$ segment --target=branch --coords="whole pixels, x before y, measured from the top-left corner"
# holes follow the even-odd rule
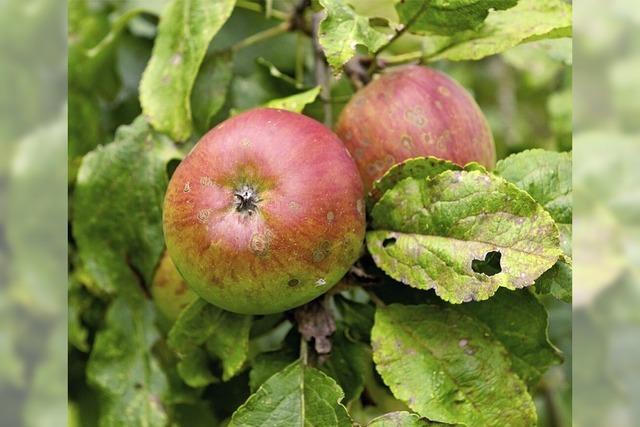
[[[429,3],[425,1],[421,7],[415,15],[404,25],[398,30],[396,32],[389,40],[389,41],[382,46],[374,52],[374,56],[376,56],[385,49],[387,48],[394,42],[402,35],[415,23],[422,13],[426,10]]]
[[[230,51],[235,52],[242,49],[255,44],[269,39],[282,34],[290,30],[290,22],[283,22],[278,25],[274,27],[269,28],[265,30],[254,34],[244,39],[233,45],[229,49]]]
[[[260,13],[265,13],[269,19],[271,17],[284,21],[289,19],[289,15],[286,13],[272,8],[270,9],[266,9],[260,4],[245,0],[237,0],[236,7]],[[269,6],[269,4],[266,5]]]

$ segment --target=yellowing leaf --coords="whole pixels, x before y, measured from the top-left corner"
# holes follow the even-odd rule
[[[326,15],[319,25],[319,42],[335,75],[339,75],[344,64],[355,55],[357,45],[363,45],[371,52],[375,52],[387,42],[390,36],[374,29],[370,26],[368,18],[359,15],[343,0],[320,0],[320,4],[325,8]]]
[[[321,87],[317,86],[307,91],[296,94],[288,97],[272,100],[265,104],[264,107],[282,109],[300,113],[302,112],[305,106],[315,101],[320,92]]]
[[[549,214],[526,193],[499,177],[478,170],[474,171],[445,171],[432,178],[406,178],[386,193],[374,207],[371,213],[373,230],[367,233],[367,245],[377,265],[393,278],[411,286],[421,289],[433,289],[444,300],[455,303],[484,300],[492,296],[499,287],[515,289],[532,285],[536,279],[556,262],[561,254],[558,230]],[[493,264],[493,271],[483,270],[482,264]]]
[[[372,336],[375,363],[378,371],[395,396],[408,404],[411,409],[430,420],[451,423],[457,423],[471,427],[533,426],[536,422],[536,412],[534,403],[523,382],[512,370],[506,349],[491,334],[491,330],[474,319],[459,312],[452,306],[419,305],[407,306],[394,304],[377,310]]]

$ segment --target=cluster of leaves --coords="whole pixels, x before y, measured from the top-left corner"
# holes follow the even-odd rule
[[[71,193],[70,370],[71,425],[132,426],[235,425],[401,425],[536,425],[535,397],[547,368],[562,361],[559,351],[548,341],[548,315],[543,300],[570,302],[571,154],[534,149],[504,158],[491,173],[475,163],[462,167],[434,158],[417,158],[392,168],[379,182],[367,201],[370,226],[366,239],[367,252],[338,287],[303,311],[256,317],[232,314],[197,299],[182,311],[174,325],[159,316],[148,292],[163,250],[161,203],[171,173],[184,154],[211,126],[244,109],[264,105],[301,112],[330,124],[332,117],[368,77],[352,72],[354,65],[369,64],[366,75],[405,61],[478,60],[522,44],[562,38],[558,50],[565,53],[571,24],[571,7],[561,0],[483,0],[380,2],[369,0],[272,1],[204,0],[153,2],[130,1],[98,4],[74,0],[69,8],[69,182]],[[483,63],[465,70],[481,70]]]

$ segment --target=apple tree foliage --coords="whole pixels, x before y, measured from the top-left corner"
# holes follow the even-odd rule
[[[70,227],[69,344],[71,425],[81,426],[446,426],[505,426],[570,425],[568,408],[570,344],[563,337],[569,322],[550,323],[548,311],[571,313],[571,105],[565,94],[571,86],[571,6],[563,0],[263,0],[229,0],[97,1],[75,0],[69,3],[69,155]],[[164,248],[161,205],[169,178],[179,161],[208,129],[236,113],[261,105],[301,112],[330,126],[355,91],[384,68],[403,63],[424,63],[450,74],[473,93],[494,131],[499,161],[494,171],[472,163],[463,167],[433,157],[413,159],[389,170],[367,198],[368,228],[362,256],[336,288],[305,308],[264,316],[232,314],[198,299],[186,307],[173,324],[158,313],[149,288]]]

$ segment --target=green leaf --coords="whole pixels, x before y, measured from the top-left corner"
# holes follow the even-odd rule
[[[195,388],[203,387],[218,381],[218,379],[211,371],[209,367],[209,359],[206,351],[198,347],[185,354],[178,363],[177,367],[179,375],[185,382],[188,385]]]
[[[192,134],[191,92],[199,69],[211,40],[229,17],[235,4],[235,0],[208,1],[204,0],[173,0],[164,11],[161,17],[151,58],[143,74],[140,86],[140,100],[143,112],[155,129],[169,135],[176,141],[184,141]]]
[[[164,427],[167,422],[167,415],[160,399],[166,391],[167,381],[156,360],[152,357],[151,348],[159,336],[154,325],[154,310],[151,302],[138,298],[127,299],[119,296],[112,304],[107,315],[105,328],[97,334],[87,368],[87,375],[90,382],[101,390],[104,397],[101,403],[101,426]]]
[[[493,338],[489,328],[450,306],[443,307],[428,305],[406,306],[394,304],[377,310],[372,336],[375,363],[378,371],[395,396],[408,404],[411,409],[430,420],[474,426],[531,426],[536,424],[536,413],[533,401],[521,379],[513,372],[507,351],[500,342]]]
[[[207,363],[202,363],[202,356],[193,354],[201,351],[200,346],[206,344],[210,353],[216,356],[222,361],[223,369],[223,380],[228,380],[240,371],[247,359],[249,348],[249,334],[251,323],[251,317],[228,312],[210,304],[201,299],[197,299],[186,308],[182,312],[169,333],[169,344],[181,359],[188,359],[181,373],[189,372],[189,377],[183,377],[188,383],[201,382],[202,378],[211,378]],[[203,368],[204,372],[196,373],[195,367]]]
[[[137,8],[129,10],[117,17],[114,22],[111,23],[109,32],[98,44],[91,48],[86,53],[87,57],[90,59],[99,57],[113,48],[122,32],[130,21],[141,13],[146,10]]]
[[[549,212],[559,226],[562,247],[566,254],[570,256],[571,236],[572,206],[572,161],[570,153],[553,152],[539,149],[534,149],[512,155],[498,162],[496,166],[495,173],[503,177],[528,193]],[[560,259],[553,267],[542,275],[536,282],[535,291],[540,294],[550,294],[565,302],[571,302],[572,282],[571,266]]]
[[[290,352],[281,350],[267,353],[259,354],[252,363],[252,368],[250,374],[250,381],[249,383],[252,394],[265,382],[272,376],[284,369],[297,359],[297,355]]]
[[[486,171],[479,163],[470,163],[463,168],[447,160],[440,159],[436,157],[430,156],[428,157],[417,157],[408,159],[391,167],[381,178],[374,182],[373,187],[367,200],[367,205],[369,209],[389,190],[393,188],[397,183],[408,177],[419,178],[427,178],[435,176],[447,170],[475,170]]]
[[[271,100],[271,101],[264,105],[265,107],[288,110],[293,112],[302,113],[305,106],[315,101],[319,94],[321,87],[317,86],[307,91],[283,98]]]
[[[474,319],[479,324],[485,325],[491,332],[492,338],[498,340],[507,350],[514,372],[530,387],[535,386],[541,377],[551,365],[560,363],[562,360],[558,351],[549,341],[548,334],[548,315],[545,308],[532,293],[525,290],[517,291],[511,291],[501,288],[491,300],[461,305],[454,308]]]
[[[370,26],[368,18],[359,15],[343,0],[320,0],[320,4],[325,8],[326,14],[319,26],[319,42],[335,75],[339,75],[344,64],[356,54],[357,45],[365,46],[371,53],[375,52],[387,42],[390,36],[374,29]]]
[[[490,10],[502,10],[510,8],[516,5],[519,0],[432,0],[428,1],[401,1],[396,4],[396,10],[402,24],[409,26],[409,32],[418,33],[430,32],[436,34],[450,34],[461,31],[474,29],[486,19]]]
[[[567,303],[571,303],[572,299],[572,273],[571,266],[565,262],[559,260],[551,269],[546,272],[536,281],[535,290],[536,293],[544,295],[549,294],[558,299]]]
[[[100,115],[101,114],[100,103],[98,96],[70,86],[68,90],[68,102],[69,116],[74,118],[68,122],[68,148],[69,180],[71,183],[75,178],[83,155],[92,150],[106,139],[103,131]]]
[[[191,96],[191,104],[193,112],[193,118],[196,129],[201,133],[204,133],[210,129],[211,121],[216,114],[224,105],[232,78],[233,56],[229,53],[217,53],[205,59],[199,70],[193,89]]]
[[[154,132],[141,117],[128,126],[118,128],[114,142],[104,147],[100,147],[85,156],[79,169],[72,207],[72,230],[77,243],[79,254],[86,270],[95,281],[97,287],[106,293],[113,293],[117,290],[128,293],[139,291],[139,286],[150,283],[157,263],[164,248],[162,229],[162,203],[168,181],[166,166],[169,160],[180,156],[171,141]]]
[[[544,39],[567,37],[571,36],[572,20],[571,6],[563,0],[519,0],[518,5],[507,10],[492,11],[482,25],[476,30],[463,31],[448,37],[441,37],[435,36],[427,39],[427,43],[432,44],[431,52],[426,53],[426,58],[431,61],[446,59],[455,61],[468,60],[476,60],[503,52],[522,43]]]
[[[429,427],[446,426],[452,424],[446,424],[430,421],[415,414],[403,411],[398,411],[385,414],[372,420],[367,425],[367,427]]]
[[[434,177],[424,179],[406,178],[386,193],[374,207],[371,214],[373,231],[367,233],[367,246],[377,265],[393,278],[418,289],[434,289],[443,300],[456,303],[488,299],[501,287],[516,289],[532,285],[536,279],[553,265],[561,254],[558,231],[550,215],[526,193],[501,178],[479,171],[446,171]],[[496,267],[500,272],[496,274],[476,269],[478,264],[495,255],[498,260]]]
[[[320,365],[320,370],[334,379],[345,393],[344,403],[347,404],[355,399],[359,398],[364,388],[364,382],[365,372],[371,368],[371,354],[368,346],[363,343],[351,340],[345,335],[345,331],[340,327],[331,337],[332,345],[332,351]]]
[[[371,328],[373,327],[373,321],[375,309],[369,304],[358,303],[345,298],[339,295],[335,295],[334,300],[340,316],[341,323],[344,323],[346,336],[352,340],[369,341]]]
[[[570,153],[562,153],[537,149],[532,149],[512,155],[498,162],[494,171],[498,175],[513,183],[530,195],[548,211],[556,222],[570,225],[572,214],[572,201],[571,197],[572,185],[572,162]]]
[[[335,382],[323,373],[316,369],[305,365],[300,361],[296,361],[267,380],[233,415],[228,427],[256,427],[279,426],[321,426],[350,427],[352,424],[345,407],[339,403],[345,395]]]
[[[107,99],[112,99],[118,91],[120,82],[115,67],[115,54],[114,43],[110,43],[91,56],[87,53],[109,34],[110,28],[107,11],[99,7],[95,10],[89,6],[87,0],[74,0],[69,4],[68,43],[68,65],[69,81],[75,88],[79,88]]]
[[[79,282],[73,278],[69,278],[68,305],[68,339],[69,343],[82,352],[89,352],[89,347],[88,340],[89,330],[82,324],[82,314],[90,305],[89,297],[84,290]]]
[[[217,330],[209,339],[206,344],[208,352],[218,357],[223,363],[223,380],[227,381],[241,371],[247,359],[249,351],[249,335],[252,321],[252,317],[228,312],[224,312],[224,316]]]

